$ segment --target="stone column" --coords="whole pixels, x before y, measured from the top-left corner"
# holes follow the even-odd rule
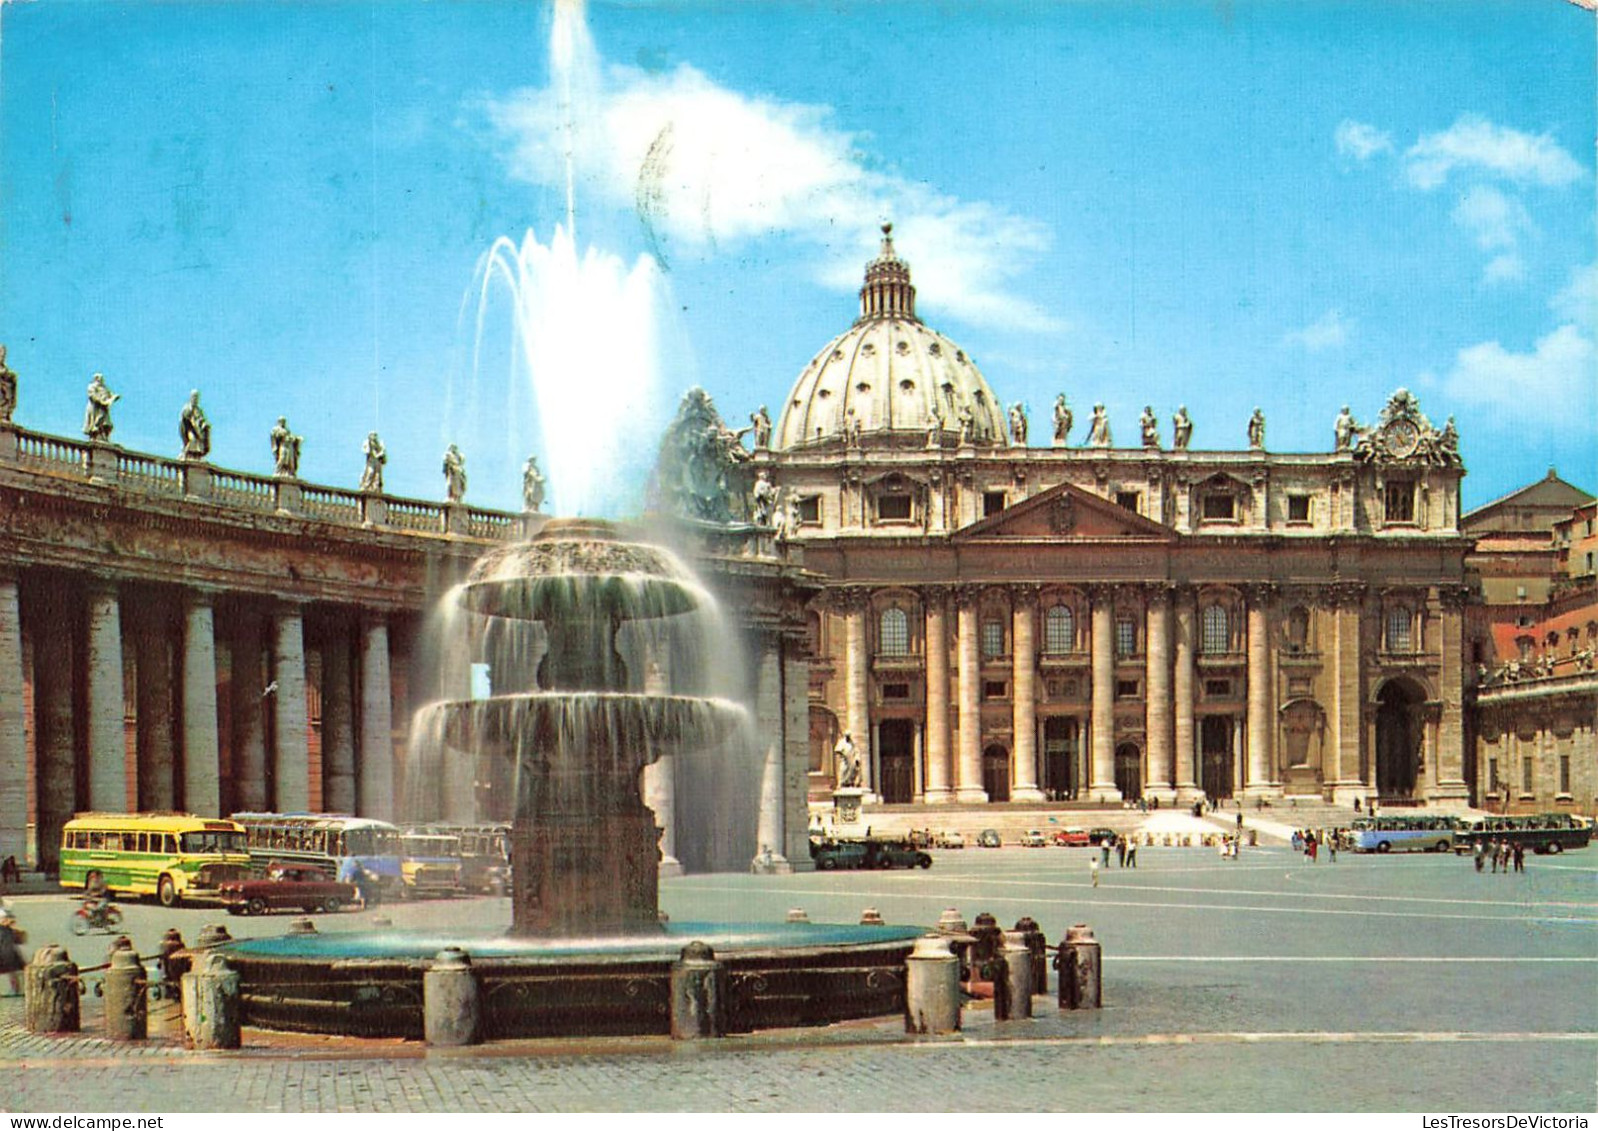
[[[1465,737],[1462,703],[1465,654],[1463,646],[1463,616],[1469,591],[1461,587],[1444,587],[1440,594],[1439,625],[1439,694],[1441,706],[1435,757],[1432,761],[1436,778],[1436,792],[1429,800],[1464,804],[1469,798],[1464,775]]]
[[[785,855],[794,871],[810,871],[814,866],[809,854],[809,826],[808,797],[810,758],[809,722],[810,718],[809,685],[802,607],[795,607],[790,612],[790,631],[782,640],[782,699],[784,706],[784,755]]]
[[[947,630],[947,594],[942,588],[932,587],[924,591],[925,619],[925,639],[926,769],[925,802],[930,803],[946,803],[955,799],[950,784],[953,777],[951,760],[949,716],[949,652]]]
[[[1244,793],[1249,796],[1275,796],[1281,792],[1273,773],[1273,743],[1274,717],[1270,657],[1269,620],[1267,607],[1268,591],[1261,586],[1248,595],[1247,616],[1247,775]]]
[[[75,747],[74,673],[77,666],[77,618],[62,593],[52,590],[42,596],[39,617],[30,616],[30,639],[33,657],[37,797],[36,841],[40,870],[53,873],[58,865],[61,828],[80,806],[76,788]]]
[[[274,743],[273,758],[276,810],[283,812],[303,812],[309,809],[309,754],[303,623],[299,605],[285,605],[274,614],[273,677],[277,692],[271,697],[274,716]]]
[[[974,589],[965,588],[957,593],[958,744],[956,800],[962,803],[985,803],[988,799],[982,780],[981,745],[979,643],[977,595]]]
[[[27,861],[28,787],[26,729],[24,713],[24,679],[19,587],[16,575],[0,571],[0,859],[13,855],[21,866]]]
[[[182,682],[183,804],[188,812],[203,816],[221,816],[217,680],[213,609],[210,594],[191,591],[185,595]]]
[[[137,748],[137,797],[139,811],[171,811],[177,808],[176,798],[172,663],[172,653],[164,609],[157,606],[134,622],[134,647],[136,656]]]
[[[328,812],[353,813],[356,809],[355,749],[351,645],[348,623],[340,619],[329,626],[322,652],[322,725],[323,805]]]
[[[1114,648],[1113,595],[1107,588],[1099,587],[1090,592],[1091,706],[1091,768],[1090,797],[1096,801],[1118,801],[1122,799],[1114,777]]]
[[[1037,783],[1036,658],[1035,630],[1038,594],[1037,586],[1017,586],[1014,593],[1012,633],[1013,692],[1012,699],[1013,747],[1011,797],[1017,801],[1041,801],[1045,799]]]
[[[784,767],[784,708],[782,690],[782,641],[776,633],[763,632],[758,634],[760,653],[757,666],[755,694],[755,728],[764,765],[762,776],[757,826],[757,863],[763,871],[785,873],[793,871],[784,853],[786,841],[783,801]]]
[[[1360,610],[1363,599],[1363,586],[1355,583],[1330,587],[1328,595],[1331,605],[1331,647],[1327,649],[1332,667],[1332,714],[1333,736],[1332,800],[1339,804],[1349,804],[1356,798],[1367,800],[1372,792],[1362,780],[1360,766],[1361,718]]]
[[[393,773],[392,696],[388,625],[382,617],[374,615],[363,626],[360,684],[361,696],[360,763],[358,769],[358,812],[365,817],[388,820],[393,814]]]
[[[88,588],[87,677],[88,702],[87,728],[89,768],[87,805],[90,809],[107,812],[124,812],[128,807],[122,638],[118,594],[114,584],[100,584]]]
[[[1144,794],[1168,804],[1176,800],[1172,770],[1172,674],[1170,652],[1171,592],[1166,586],[1157,586],[1150,595],[1146,616],[1146,672],[1145,719],[1149,778]]]
[[[868,798],[874,794],[874,748],[868,696],[870,663],[866,622],[869,594],[863,590],[845,590],[844,594],[845,608],[845,682],[846,700],[845,731],[851,737],[861,770],[859,786],[867,791]]]
[[[1196,596],[1190,589],[1183,588],[1178,595],[1176,610],[1174,689],[1175,710],[1174,731],[1175,745],[1174,756],[1178,801],[1190,801],[1201,793],[1197,777],[1197,729],[1195,719],[1196,688],[1194,646],[1196,623]]]
[[[266,786],[265,707],[264,691],[267,683],[262,664],[261,620],[253,611],[237,611],[231,619],[234,625],[231,650],[231,800],[224,799],[227,808],[242,811],[268,811],[271,805]]]

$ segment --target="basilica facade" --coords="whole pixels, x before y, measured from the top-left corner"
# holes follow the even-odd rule
[[[1101,405],[1081,430],[1063,394],[1050,420],[1033,429],[1019,405],[1008,409],[966,352],[918,318],[911,275],[885,228],[881,254],[866,267],[858,318],[804,367],[772,428],[756,428],[753,468],[780,496],[776,522],[823,584],[808,608],[810,797],[820,802],[846,779],[880,805],[1258,798],[1305,794],[1338,802],[1466,803],[1463,702],[1467,538],[1460,532],[1461,465],[1452,421],[1437,429],[1402,389],[1364,426],[1346,409],[1328,428],[1328,451],[1289,454],[1269,448],[1263,412],[1238,425],[1236,450],[1194,450],[1185,406],[1166,429],[1151,408],[1120,443]]]

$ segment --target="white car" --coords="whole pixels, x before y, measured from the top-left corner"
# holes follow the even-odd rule
[[[936,847],[947,849],[962,849],[966,847],[965,839],[959,831],[948,831],[940,834],[936,839]]]
[[[1042,831],[1037,829],[1026,830],[1019,841],[1023,846],[1030,847],[1044,847],[1048,843]]]

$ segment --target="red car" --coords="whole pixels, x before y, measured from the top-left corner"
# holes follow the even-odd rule
[[[1090,846],[1091,842],[1090,834],[1086,830],[1072,829],[1058,830],[1053,834],[1052,841],[1054,845],[1067,847]]]
[[[219,897],[230,914],[261,914],[270,910],[299,909],[307,913],[319,911],[332,913],[350,905],[356,900],[357,891],[354,885],[337,881],[325,870],[306,866],[273,864],[268,868],[265,878],[223,881],[218,888]]]

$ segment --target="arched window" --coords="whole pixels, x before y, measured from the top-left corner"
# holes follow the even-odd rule
[[[1389,610],[1386,617],[1385,632],[1386,651],[1393,653],[1407,653],[1412,651],[1412,636],[1411,613],[1407,608],[1397,607]]]
[[[1201,639],[1201,653],[1205,655],[1221,655],[1230,651],[1230,637],[1228,612],[1224,605],[1210,604],[1203,609],[1201,621],[1202,632]]]
[[[1071,608],[1065,605],[1054,605],[1048,609],[1045,616],[1044,651],[1048,654],[1058,654],[1071,652],[1074,648],[1074,618]]]
[[[1004,625],[1002,621],[993,619],[982,621],[980,632],[981,653],[984,659],[992,659],[1004,655],[1005,646]]]
[[[1115,634],[1116,654],[1121,657],[1136,655],[1137,642],[1136,621],[1130,614],[1122,614],[1117,617],[1115,624]]]
[[[908,618],[904,610],[895,607],[882,610],[879,623],[879,652],[884,655],[902,656],[909,653],[909,635]]]

